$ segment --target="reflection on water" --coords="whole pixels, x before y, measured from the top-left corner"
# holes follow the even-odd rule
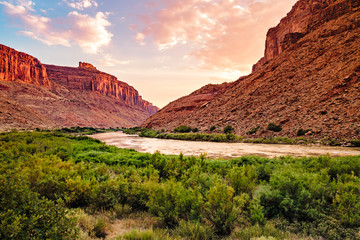
[[[164,154],[178,155],[180,152],[188,156],[192,155],[197,156],[206,153],[209,158],[224,158],[226,159],[238,157],[245,155],[253,155],[267,157],[285,156],[288,155],[296,157],[309,156],[329,155],[334,157],[339,156],[360,155],[360,148],[329,147],[325,146],[313,146],[274,144],[262,144],[240,143],[225,143],[203,142],[158,139],[150,138],[142,138],[136,135],[128,135],[121,132],[111,132],[92,135],[91,137],[98,139],[109,145],[113,145],[122,148],[129,148],[134,149],[140,152],[154,153],[155,151],[159,151]]]

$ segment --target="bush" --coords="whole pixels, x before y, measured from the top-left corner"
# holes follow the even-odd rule
[[[274,123],[269,123],[267,127],[267,129],[274,132],[278,132],[282,131],[282,127],[281,125],[277,125]]]
[[[76,223],[76,219],[72,216],[72,212],[65,208],[61,201],[57,202],[52,201],[41,198],[35,193],[30,191],[22,179],[15,176],[9,176],[9,178],[0,176],[0,239],[77,239]]]
[[[227,235],[231,234],[239,215],[240,211],[236,207],[233,200],[234,194],[234,190],[233,188],[220,183],[219,182],[216,186],[211,188],[207,197],[207,201],[205,204],[204,212],[206,219],[210,221],[214,228],[216,234],[221,235]]]
[[[183,187],[181,183],[177,183],[170,181],[154,187],[154,189],[150,193],[149,199],[147,203],[150,212],[159,217],[163,222],[169,226],[177,225],[179,220],[182,219],[188,220],[192,218],[200,218],[200,201],[201,201],[199,193],[188,190]]]
[[[211,126],[209,130],[210,131],[214,131],[216,128],[216,126]]]
[[[247,132],[245,133],[249,135],[254,134],[260,129],[260,126],[258,126],[254,128]]]
[[[235,194],[239,195],[241,193],[252,193],[256,185],[257,178],[257,174],[256,169],[254,166],[242,166],[240,167],[234,167],[231,169],[226,177],[227,181],[228,181],[230,186],[235,190]]]
[[[360,140],[351,140],[350,142],[352,147],[360,147]]]
[[[305,130],[301,128],[301,130],[300,128],[297,132],[297,136],[304,136],[306,133],[311,131],[311,129],[307,129]]]
[[[224,131],[225,134],[231,134],[234,130],[234,128],[230,125],[229,125],[225,127],[223,131]]]
[[[200,130],[197,128],[193,128],[192,131],[194,133],[198,132]]]
[[[179,126],[174,129],[174,132],[181,133],[187,133],[191,132],[192,128],[191,130],[191,127],[184,125],[180,126]]]

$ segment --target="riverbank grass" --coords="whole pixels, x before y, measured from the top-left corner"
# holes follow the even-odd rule
[[[328,156],[299,158],[283,157],[271,159],[252,156],[246,156],[229,160],[209,160],[204,155],[198,158],[194,157],[142,153],[129,149],[120,149],[84,136],[77,136],[56,132],[9,132],[0,134],[0,239],[9,239],[183,239],[311,239],[360,239],[360,156],[332,158]]]

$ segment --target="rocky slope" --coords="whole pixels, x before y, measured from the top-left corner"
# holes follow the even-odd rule
[[[44,65],[31,56],[2,45],[0,47],[0,130],[24,128],[47,128],[81,126],[102,127],[106,128],[113,127],[129,127],[141,124],[145,119],[159,109],[148,102],[143,100],[139,94],[134,88],[110,75],[99,71],[90,64],[81,62],[77,68]]]
[[[267,35],[265,55],[254,67],[253,73],[230,84],[224,89],[222,94],[217,94],[202,108],[200,103],[190,111],[181,110],[178,105],[190,102],[196,92],[170,104],[158,113],[147,119],[143,125],[148,127],[171,130],[175,127],[184,124],[199,128],[205,132],[212,125],[223,127],[229,124],[235,127],[237,134],[245,135],[247,131],[259,126],[264,129],[257,132],[253,137],[280,135],[295,136],[298,129],[313,129],[307,134],[312,134],[316,138],[328,137],[335,138],[360,138],[360,128],[360,2],[356,0],[299,0],[289,14],[274,28],[270,29]],[[266,131],[266,126],[271,122],[283,125],[283,131],[279,133]],[[171,120],[165,117],[165,113],[172,116]]]

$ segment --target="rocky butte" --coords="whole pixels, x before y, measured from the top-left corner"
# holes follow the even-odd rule
[[[206,86],[199,90],[189,95],[174,101],[146,120],[142,126],[157,129],[173,130],[177,126],[185,124],[206,131],[215,124],[219,129],[231,124],[235,129],[236,133],[245,136],[247,132],[259,126],[260,130],[252,137],[285,136],[294,137],[299,129],[312,129],[307,133],[315,138],[329,137],[334,138],[360,138],[360,0],[299,0],[285,18],[275,27],[270,29],[267,34],[264,57],[255,64],[251,74],[228,84]],[[265,129],[269,123],[281,124],[283,129],[280,133],[274,133]]]
[[[96,127],[129,127],[138,125],[151,115],[159,109],[141,98],[137,90],[113,76],[98,70],[92,65],[88,63],[80,62],[78,67],[65,67],[42,64],[39,60],[25,53],[20,52],[0,44],[0,130],[33,128],[37,127],[44,128],[51,128],[81,126]]]

